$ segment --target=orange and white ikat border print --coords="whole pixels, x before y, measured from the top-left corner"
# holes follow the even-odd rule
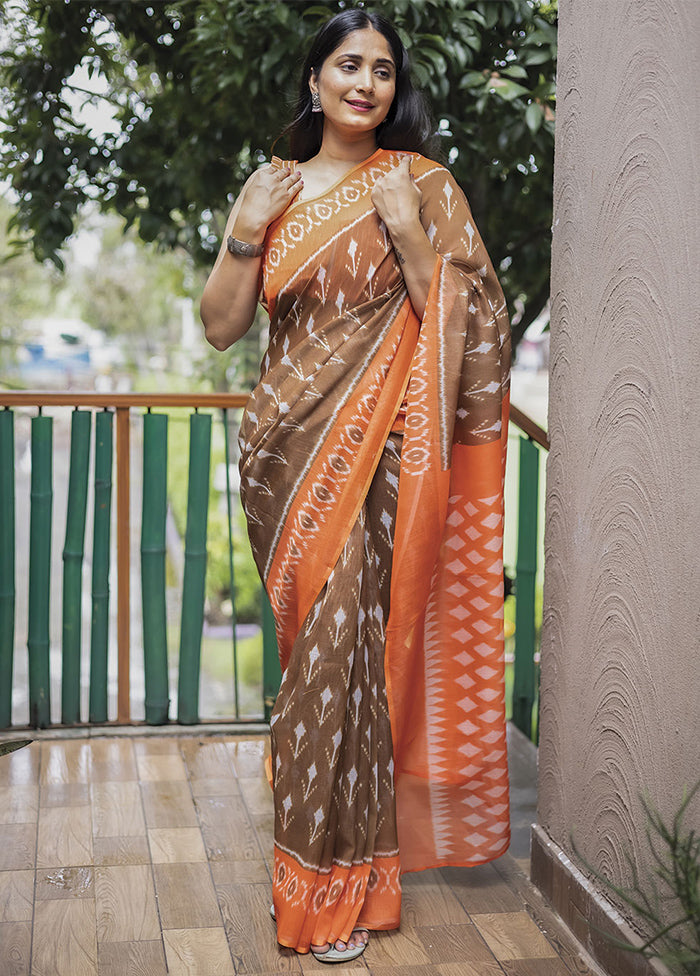
[[[280,944],[297,949],[339,940],[346,942],[355,927],[364,925],[376,931],[398,928],[401,896],[399,857],[375,857],[371,865],[361,864],[348,868],[335,864],[328,875],[304,868],[295,858],[276,848],[275,855],[275,889],[279,893],[276,905],[278,928],[277,937]],[[363,906],[358,917],[358,905]]]

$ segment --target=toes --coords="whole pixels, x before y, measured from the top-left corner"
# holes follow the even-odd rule
[[[361,946],[367,945],[369,937],[367,932],[355,931],[351,935],[347,943],[339,940],[334,943],[334,948],[341,952]],[[311,945],[311,950],[316,953],[321,955],[330,949],[330,943],[322,945]]]

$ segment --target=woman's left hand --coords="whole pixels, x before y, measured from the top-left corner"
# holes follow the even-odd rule
[[[384,222],[390,234],[394,231],[420,222],[420,213],[422,194],[410,172],[411,156],[403,156],[398,164],[376,182],[371,194],[371,200],[379,216]]]

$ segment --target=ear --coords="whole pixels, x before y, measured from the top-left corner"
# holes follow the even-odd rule
[[[311,92],[318,92],[317,77],[317,72],[312,68],[310,73],[309,80],[309,88]]]

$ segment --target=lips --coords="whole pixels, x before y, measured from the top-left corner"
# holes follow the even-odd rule
[[[346,100],[350,106],[351,105],[354,108],[361,111],[368,111],[374,107],[373,104],[362,100]]]

